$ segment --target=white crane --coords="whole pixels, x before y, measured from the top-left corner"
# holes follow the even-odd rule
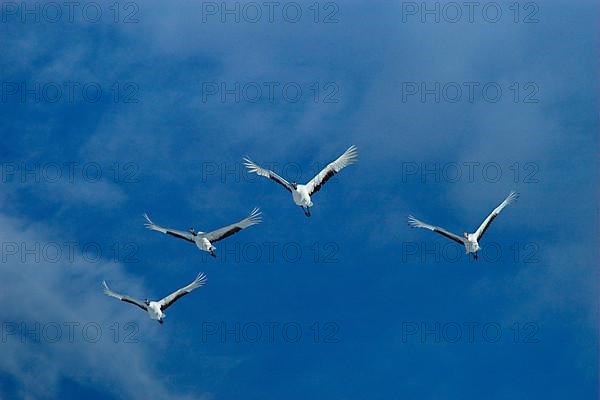
[[[261,222],[261,213],[259,208],[254,208],[249,216],[238,222],[208,233],[201,231],[197,232],[191,227],[187,232],[163,227],[157,225],[152,222],[147,214],[143,214],[147,222],[144,225],[149,229],[173,236],[195,244],[201,250],[208,252],[211,256],[216,257],[214,252],[216,248],[212,243],[222,240],[238,232],[243,229]]]
[[[424,228],[438,233],[465,246],[466,254],[474,253],[474,259],[477,260],[478,258],[477,252],[481,249],[478,242],[488,228],[491,223],[504,208],[518,199],[518,193],[511,191],[501,204],[493,210],[474,233],[470,233],[464,232],[462,237],[452,233],[442,228],[425,223],[417,219],[410,214],[408,218],[408,222],[410,226],[418,228]]]
[[[158,301],[151,301],[147,299],[143,301],[124,295],[114,292],[110,289],[105,281],[102,282],[104,293],[109,296],[137,306],[146,311],[151,319],[158,321],[161,325],[166,315],[164,311],[180,298],[191,292],[197,288],[204,285],[207,281],[205,273],[200,273],[193,282]]]
[[[358,154],[356,146],[352,145],[338,158],[329,164],[305,185],[299,184],[295,182],[290,183],[286,180],[274,172],[263,168],[256,164],[247,157],[244,158],[244,164],[249,171],[271,179],[278,183],[288,190],[292,195],[294,203],[302,208],[306,216],[311,217],[310,209],[313,205],[311,198],[312,195],[320,190],[321,186],[337,173],[347,166],[353,164],[357,159]]]

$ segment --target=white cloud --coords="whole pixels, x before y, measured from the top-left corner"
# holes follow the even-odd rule
[[[100,284],[104,278],[126,287],[129,293],[148,293],[133,277],[126,273],[122,265],[103,260],[94,263],[76,251],[71,258],[65,254],[57,263],[54,256],[44,257],[44,247],[60,241],[60,234],[39,223],[35,224],[0,214],[3,282],[0,292],[0,302],[5,305],[2,325],[3,355],[0,359],[0,370],[18,382],[18,389],[22,398],[50,398],[59,396],[61,382],[71,380],[84,386],[91,385],[120,397],[136,399],[158,398],[163,399],[186,398],[176,393],[154,363],[157,351],[163,351],[159,331],[161,327],[142,313],[103,295]],[[131,322],[140,329],[133,337],[137,343],[124,343],[125,336],[132,331],[125,329],[125,325]],[[96,343],[92,341],[98,335],[97,325],[103,330]],[[119,324],[119,338],[115,339],[115,324]],[[15,255],[13,244],[22,247]],[[72,327],[73,336],[69,337],[69,323]],[[26,255],[24,248],[32,251]]]

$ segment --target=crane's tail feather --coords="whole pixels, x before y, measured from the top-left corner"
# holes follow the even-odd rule
[[[512,204],[512,203],[516,202],[519,198],[519,193],[513,190],[510,193],[505,200],[506,205]]]
[[[343,167],[353,164],[357,161],[358,157],[358,150],[357,146],[353,145],[351,145],[345,152],[343,155],[344,160],[344,164]]]
[[[146,221],[144,224],[144,226],[148,229],[158,231],[160,231],[160,227],[154,223],[153,222],[149,217],[147,213],[143,213],[145,214],[143,215]]]
[[[247,157],[243,157],[244,162],[244,166],[248,169],[249,172],[258,174],[258,175],[262,176],[269,177],[269,175],[268,171],[259,166]]]
[[[431,226],[415,218],[414,216],[410,215],[408,217],[408,224],[412,227],[416,228],[420,228],[431,229]]]
[[[204,285],[207,281],[207,277],[205,273],[204,272],[200,272],[190,286],[190,290],[192,290],[199,287]]]
[[[246,226],[249,226],[263,222],[262,221],[262,213],[258,207],[255,207],[250,214],[244,221],[249,225]]]

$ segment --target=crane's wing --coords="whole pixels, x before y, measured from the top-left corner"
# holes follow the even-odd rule
[[[479,227],[475,233],[478,241],[483,235],[488,228],[491,223],[504,208],[518,199],[519,194],[512,190],[510,193],[499,206],[495,208],[492,212],[483,222]]]
[[[114,292],[109,288],[105,280],[102,283],[103,289],[105,294],[111,297],[113,297],[120,300],[137,306],[144,310],[147,310],[147,306],[144,302],[131,297]]]
[[[194,281],[186,286],[176,291],[160,300],[159,303],[161,307],[161,310],[165,310],[169,307],[176,301],[180,298],[191,292],[197,288],[204,285],[207,281],[205,273],[199,273]]]
[[[226,238],[238,232],[243,229],[261,222],[261,213],[259,208],[254,208],[249,216],[242,220],[238,222],[205,234],[203,236],[207,238],[211,242],[215,242]]]
[[[146,228],[176,237],[194,243],[194,236],[190,232],[186,232],[172,229],[168,228],[164,228],[153,223],[147,214],[144,214],[144,218],[148,221],[144,224]]]
[[[465,239],[459,236],[445,230],[445,229],[425,223],[417,219],[411,215],[409,215],[408,220],[409,225],[413,227],[429,229],[430,230],[438,233],[444,236],[461,244],[465,245]]]
[[[273,180],[281,185],[285,188],[291,193],[292,191],[292,187],[289,182],[274,172],[270,170],[265,169],[252,162],[249,158],[245,157],[244,160],[244,165],[249,171],[268,178]]]
[[[337,159],[329,164],[320,172],[306,184],[307,189],[310,195],[319,191],[322,185],[324,184],[332,177],[347,166],[356,162],[358,155],[357,146],[352,145]]]

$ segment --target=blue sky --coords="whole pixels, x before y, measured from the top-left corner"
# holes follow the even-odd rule
[[[260,18],[244,3],[237,3],[240,15],[222,13],[222,3],[196,1],[119,3],[100,1],[75,10],[72,22],[64,5],[55,23],[47,3],[26,1],[30,13],[22,17],[23,3],[4,2],[0,7],[1,129],[0,241],[2,245],[0,398],[110,398],[213,399],[253,398],[594,399],[598,396],[597,298],[597,131],[597,3],[589,1],[518,2],[518,15],[512,2],[480,3],[470,23],[465,7],[458,22],[446,2],[438,3],[439,16],[423,13],[421,2],[317,2],[318,16],[313,2],[281,2],[270,15],[262,2]],[[279,186],[245,173],[241,161],[244,155],[302,182],[352,144],[359,146],[360,160],[331,180],[314,198],[313,217],[307,219]],[[147,211],[156,222],[173,228],[211,230],[246,216],[256,205],[262,208],[264,222],[217,244],[217,260],[188,244],[144,229],[142,214]],[[409,213],[458,233],[474,229],[513,188],[522,194],[518,202],[504,210],[484,236],[482,259],[474,263],[445,238],[406,226]],[[99,285],[104,278],[117,290],[142,298],[159,298],[188,283],[200,270],[208,274],[208,284],[171,307],[162,327],[135,308],[104,296]],[[103,12],[94,24],[94,9]],[[494,20],[494,5],[502,14]]]

